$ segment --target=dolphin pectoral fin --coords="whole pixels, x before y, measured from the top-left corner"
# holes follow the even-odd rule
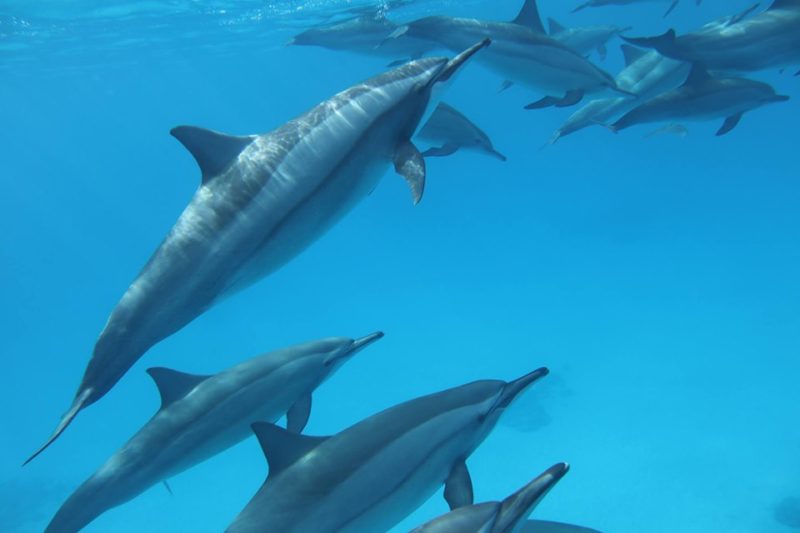
[[[70,408],[63,416],[55,430],[46,442],[31,455],[22,465],[25,466],[39,455],[59,438],[59,437],[70,424],[81,410],[88,404],[88,400],[93,392],[94,388],[87,388],[77,395]]]
[[[309,419],[312,403],[312,394],[307,394],[301,398],[291,406],[287,413],[287,431],[294,433],[302,433]]]
[[[564,107],[569,107],[577,104],[583,99],[584,95],[584,90],[569,90],[565,95],[560,101],[555,104],[555,107],[561,108]]]
[[[561,98],[549,96],[544,97],[537,101],[525,106],[525,109],[530,110],[541,109],[549,107],[559,107],[557,108],[573,106],[578,103],[583,99],[584,91],[580,90],[570,90]]]
[[[440,147],[432,147],[422,152],[422,157],[443,157],[451,155],[458,151],[459,147],[456,145],[448,143]]]
[[[504,80],[501,84],[500,88],[498,89],[498,93],[504,92],[506,90],[510,88],[510,87],[514,85],[514,82],[510,80]]]
[[[740,121],[742,117],[742,113],[737,113],[737,114],[727,117],[722,125],[715,135],[720,136],[724,135],[728,133],[736,127]]]
[[[672,13],[672,12],[677,6],[679,2],[679,0],[674,0],[665,13],[664,16],[665,17]]]
[[[189,374],[167,368],[159,367],[154,367],[146,370],[153,380],[160,394],[161,400],[161,409],[167,407],[185,396],[199,384],[210,376]]]
[[[574,13],[580,11],[589,7],[591,7],[592,3],[591,1],[588,1],[578,6],[571,11],[571,13]]]
[[[547,96],[536,101],[524,106],[524,109],[529,110],[543,109],[544,108],[555,106],[560,99],[551,96]]]
[[[473,488],[470,474],[463,459],[455,464],[448,477],[445,484],[444,496],[451,510],[473,504]]]
[[[269,474],[273,475],[283,470],[295,462],[300,458],[328,439],[328,437],[313,437],[292,433],[271,423],[263,422],[255,422],[251,427],[254,432],[265,455],[269,468]]]
[[[599,56],[601,61],[605,61],[607,57],[607,48],[605,44],[602,44],[597,47],[597,51],[598,55]]]
[[[411,190],[414,205],[418,204],[423,195],[425,184],[426,171],[425,162],[423,156],[415,146],[409,141],[405,141],[398,146],[395,152],[394,159],[394,165],[396,172],[405,178]]]
[[[254,136],[233,136],[193,126],[179,126],[172,129],[170,133],[185,146],[195,159],[201,171],[203,184],[224,171],[255,138]]]
[[[163,480],[162,483],[170,495],[170,496],[174,496],[174,494],[167,480]]]

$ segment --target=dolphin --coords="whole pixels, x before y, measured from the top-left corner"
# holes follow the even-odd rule
[[[612,25],[596,25],[581,27],[566,27],[555,20],[551,18],[548,19],[549,31],[550,36],[582,55],[588,55],[595,50],[603,61],[607,55],[606,43],[614,37],[632,28]]]
[[[563,107],[576,104],[588,93],[607,91],[622,92],[617,87],[611,75],[594,65],[580,54],[544,33],[537,11],[535,17],[529,15],[536,10],[529,8],[536,3],[528,0],[523,7],[521,14],[528,13],[527,17],[518,16],[513,22],[503,22],[441,16],[431,16],[418,19],[399,27],[392,37],[410,37],[434,42],[449,50],[463,49],[463,44],[483,38],[490,38],[494,45],[476,60],[505,79],[532,88],[549,96],[527,106],[527,110],[551,106]],[[531,22],[534,18],[538,23]]]
[[[436,48],[434,44],[428,41],[414,39],[408,36],[402,36],[392,39],[388,38],[397,30],[398,26],[387,18],[382,10],[335,23],[308,29],[294,36],[287,44],[301,46],[316,46],[339,51],[347,51],[372,56],[387,57],[392,59],[403,58],[409,58],[416,59]]]
[[[69,497],[47,527],[46,533],[65,533],[79,531],[106,510],[127,502],[155,484],[196,465],[234,445],[251,435],[250,426],[254,420],[276,420],[286,413],[288,430],[300,433],[305,426],[311,410],[311,396],[314,390],[355,354],[384,335],[378,332],[359,339],[327,338],[282,349],[251,359],[213,376],[197,376],[163,368],[148,369],[160,392],[162,404],[158,412],[119,450]]]
[[[421,153],[424,157],[443,156],[451,155],[460,149],[473,150],[488,154],[502,161],[507,161],[506,157],[495,149],[489,136],[474,124],[468,118],[451,106],[441,101],[431,116],[415,137],[418,139],[426,141],[434,145]]]
[[[675,119],[694,120],[711,120],[724,117],[724,122],[715,135],[719,136],[724,135],[736,127],[744,113],[770,103],[787,101],[790,97],[777,94],[772,86],[765,83],[743,78],[732,78],[713,77],[702,67],[695,64],[685,84],[678,88],[664,93],[630,111],[609,127],[616,132],[637,124],[668,121]]]
[[[626,66],[616,78],[617,85],[625,90],[637,95],[637,99],[617,97],[592,100],[570,116],[555,132],[550,142],[554,143],[560,138],[590,126],[605,124],[621,116],[638,106],[641,102],[646,101],[666,91],[676,88],[685,82],[691,70],[691,64],[667,58],[654,51],[646,51],[627,45],[621,46]]]
[[[451,533],[470,532],[493,533],[511,533],[518,530],[519,525],[526,519],[542,499],[569,470],[567,463],[558,463],[503,500],[463,506],[430,521],[412,530],[411,533]]]
[[[351,87],[277,129],[263,135],[231,136],[191,126],[179,126],[170,132],[194,155],[202,174],[202,183],[180,218],[112,312],[98,340],[72,405],[46,443],[31,456],[26,463],[50,445],[84,408],[102,398],[150,347],[183,327],[227,295],[273,272],[304,250],[373,190],[390,164],[409,183],[415,205],[422,198],[425,182],[425,161],[410,140],[436,97],[434,93],[444,86],[473,55],[491,43],[486,38],[450,60],[441,56],[417,60]]]
[[[612,5],[624,5],[661,2],[662,3],[670,3],[664,15],[666,17],[676,8],[680,0],[589,0],[575,8],[572,12],[577,12],[589,7],[598,7]],[[696,5],[700,5],[703,0],[696,0]]]
[[[339,532],[386,531],[419,506],[444,484],[444,496],[452,509],[473,503],[472,485],[465,461],[489,434],[503,412],[523,390],[548,373],[547,368],[541,368],[514,381],[482,380],[411,400],[376,414],[330,437],[311,437],[294,434],[268,423],[255,423],[253,427],[269,463],[269,477],[226,531],[230,533],[247,533],[278,531],[284,533],[312,531],[316,533]]]
[[[750,7],[741,14],[730,18],[725,24],[711,23],[694,32],[679,36],[671,29],[659,37],[625,38],[630,44],[658,50],[662,55],[681,60],[701,63],[710,71],[749,72],[772,68],[792,67],[800,63],[800,0],[775,0],[767,10],[750,18],[745,18],[754,8]]]

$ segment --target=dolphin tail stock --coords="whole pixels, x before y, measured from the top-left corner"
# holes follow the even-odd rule
[[[63,416],[55,430],[48,440],[31,455],[22,465],[25,466],[38,456],[54,442],[59,438],[59,437],[71,423],[80,411],[87,406],[88,400],[94,389],[92,388],[85,389],[76,396],[69,410]]]
[[[679,54],[676,44],[676,39],[677,35],[674,29],[669,29],[664,34],[651,37],[633,37],[619,36],[625,41],[633,45],[644,48],[651,48],[656,50],[663,55],[676,58]]]

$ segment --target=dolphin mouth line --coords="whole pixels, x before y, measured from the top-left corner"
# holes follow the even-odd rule
[[[380,339],[384,337],[384,332],[378,331],[365,336],[354,340],[347,353],[352,353],[356,351],[360,350],[366,347]]]
[[[523,392],[538,380],[549,374],[549,369],[545,367],[540,368],[506,384],[491,411],[505,409]]]
[[[71,407],[63,416],[55,430],[46,442],[35,451],[22,465],[25,466],[43,452],[54,442],[55,442],[71,423],[80,411],[86,407],[88,399],[95,390],[91,387],[84,390],[75,398]]]
[[[491,44],[491,39],[485,38],[462,52],[449,61],[442,69],[434,81],[437,82],[446,82],[460,69],[463,64],[479,51],[487,47]]]

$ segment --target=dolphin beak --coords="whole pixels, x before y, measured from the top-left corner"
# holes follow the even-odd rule
[[[483,39],[483,40],[467,49],[449,61],[443,68],[435,80],[438,82],[446,82],[460,69],[462,65],[480,50],[487,47],[491,44],[491,40],[488,38]]]
[[[539,379],[550,373],[546,367],[542,367],[505,385],[493,409],[503,409],[509,406],[515,399],[522,392]]]
[[[547,494],[566,474],[569,470],[569,465],[566,463],[558,463],[548,469],[526,485],[504,500],[503,499],[501,510],[498,514],[499,517],[508,517],[509,519],[518,521],[527,517]]]
[[[790,96],[786,95],[776,95],[772,97],[771,102],[784,102],[790,100]]]
[[[348,353],[352,355],[356,353],[366,347],[378,340],[384,337],[384,333],[379,331],[360,338],[353,341],[353,343],[350,347]]]
[[[503,154],[493,148],[491,148],[489,152],[490,154],[501,161],[505,162],[507,161],[507,157]]]

